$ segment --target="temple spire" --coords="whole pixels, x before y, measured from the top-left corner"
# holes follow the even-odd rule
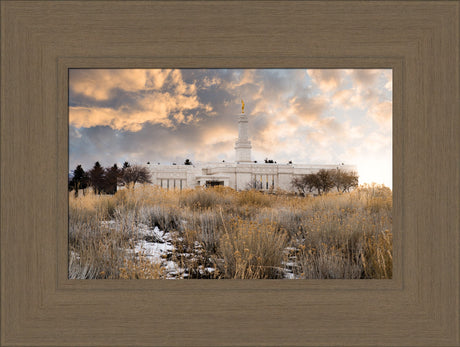
[[[235,144],[236,156],[236,162],[251,162],[251,147],[252,149],[251,142],[249,141],[248,130],[248,119],[246,114],[244,114],[244,107],[245,105],[243,100],[241,100],[242,104],[242,112],[238,120],[238,138]]]

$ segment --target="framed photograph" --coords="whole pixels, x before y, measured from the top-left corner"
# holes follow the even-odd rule
[[[458,1],[365,2],[231,1],[1,1],[1,9],[1,346],[262,346],[375,345],[460,346],[460,256],[459,252],[460,208],[459,138],[460,120],[459,39],[460,5]],[[379,232],[360,238],[333,240],[314,236],[321,223],[307,213],[307,203],[317,209],[334,206],[332,222],[360,219],[362,229],[371,218]],[[363,179],[371,171],[390,187],[354,210],[342,200],[357,191],[354,172]],[[324,141],[323,152],[310,143],[309,158],[295,151],[306,137],[321,142],[326,131],[343,136],[337,143]],[[363,109],[374,118],[359,118],[357,109]],[[319,185],[320,171],[331,186]],[[389,156],[391,162],[381,168],[376,166]],[[262,239],[250,244],[259,233],[270,237]],[[293,224],[296,208],[303,211]],[[163,112],[166,104],[176,112]],[[114,263],[104,263],[109,254]],[[277,112],[290,115],[278,119]],[[347,176],[352,184],[344,188]]]
[[[73,279],[392,279],[392,69],[69,69],[69,251],[68,278]]]

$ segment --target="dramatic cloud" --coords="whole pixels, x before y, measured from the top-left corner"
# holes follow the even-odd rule
[[[69,74],[70,82],[69,84],[71,92],[84,95],[99,100],[106,100],[110,98],[112,91],[118,88],[128,91],[138,91],[145,88],[146,81],[146,77],[149,72],[147,70],[131,69],[102,70],[100,69],[71,69]],[[157,88],[161,88],[160,84]],[[159,71],[157,74],[161,74]]]
[[[331,91],[339,87],[343,80],[344,70],[334,69],[310,69],[306,71],[310,77],[315,84],[319,87],[319,89],[325,92]]]
[[[234,161],[234,146],[238,133],[237,120],[241,110],[241,99],[245,101],[245,111],[249,119],[249,133],[253,149],[253,160],[262,161],[267,157],[280,163],[331,164],[345,163],[358,165],[362,181],[374,181],[391,185],[391,160],[392,78],[391,70],[284,69],[248,70],[234,69],[131,70],[121,69],[76,69],[70,71],[69,90],[69,163],[71,171],[79,163],[87,170],[97,161],[106,166],[125,161],[141,163],[182,163],[187,157],[194,162]]]
[[[212,109],[210,105],[201,104],[198,100],[195,85],[184,82],[180,70],[90,70],[78,69],[70,71],[70,96],[69,119],[70,125],[78,127],[108,126],[115,130],[139,131],[145,122],[157,123],[171,128],[178,123],[189,123],[197,119],[200,112],[211,113]],[[86,98],[84,103],[78,99],[82,96]],[[118,103],[120,98],[125,99],[125,103]],[[106,102],[101,104],[101,100]]]
[[[327,99],[322,96],[311,97],[305,96],[301,96],[299,97],[293,97],[290,101],[291,107],[290,111],[294,114],[300,119],[308,123],[314,124],[314,122],[319,120],[326,109],[328,104]]]
[[[378,123],[383,126],[391,126],[392,120],[392,102],[388,101],[385,101],[372,105],[368,112],[371,117]]]

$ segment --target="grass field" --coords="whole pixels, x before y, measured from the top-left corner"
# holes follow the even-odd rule
[[[115,195],[95,195],[88,190],[76,197],[72,191],[69,195],[69,278],[152,279],[166,278],[265,279],[317,279],[340,278],[354,279],[367,278],[381,279],[392,277],[392,193],[389,188],[378,185],[364,185],[349,193],[301,197],[284,192],[264,193],[252,190],[239,192],[223,187],[177,191],[170,191],[148,185],[118,191]]]

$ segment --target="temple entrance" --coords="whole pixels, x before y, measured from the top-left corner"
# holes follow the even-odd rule
[[[211,187],[220,186],[224,186],[224,181],[221,181],[214,180],[210,181],[206,181],[206,185],[204,185],[208,188]]]

